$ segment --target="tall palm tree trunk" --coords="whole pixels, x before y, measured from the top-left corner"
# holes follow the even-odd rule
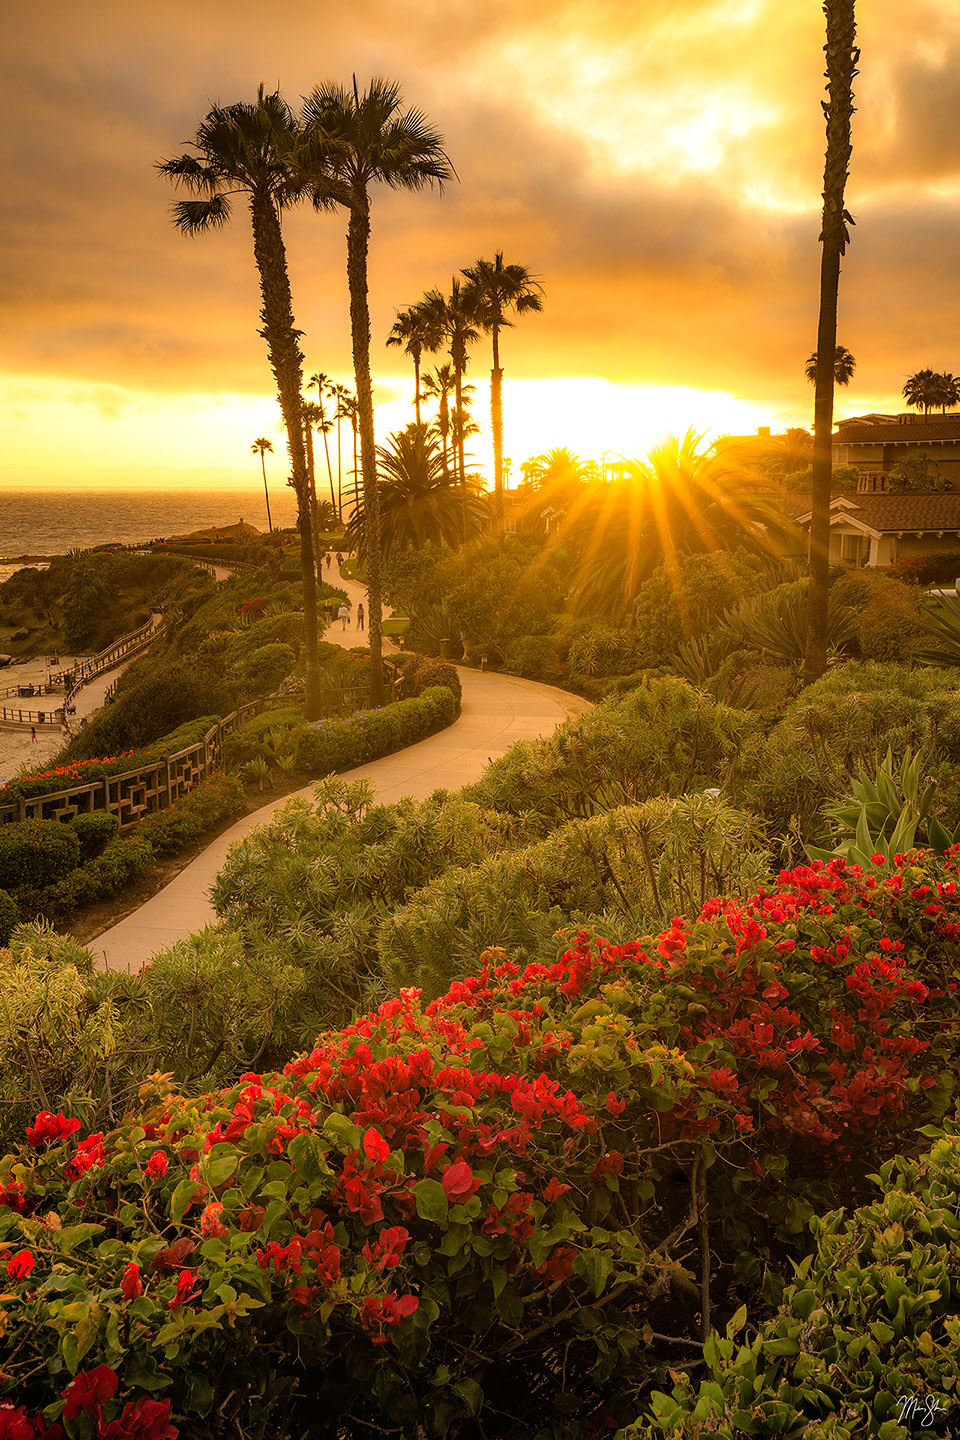
[[[318,579],[322,578],[322,557],[319,546],[319,528],[317,495],[316,491],[313,437],[313,427],[311,421],[307,419],[304,428],[306,446],[310,509],[315,573]]]
[[[322,430],[328,473],[328,477],[331,500],[331,504],[336,510],[336,504],[330,454],[326,430]],[[329,423],[324,420],[324,424]]]
[[[822,251],[817,355],[823,357],[835,355],[840,264],[849,236],[846,222],[853,223],[844,206],[844,193],[851,151],[852,81],[857,72],[855,0],[825,0],[827,77],[829,99],[825,106],[827,138],[823,194]],[[833,410],[835,377],[833,365],[819,362],[816,373],[809,566],[804,684],[815,682],[826,670]]]
[[[341,437],[341,430],[342,414],[338,397],[336,422],[337,424],[337,454],[338,464],[337,487],[337,494],[339,498],[342,491],[342,460]],[[333,497],[331,497],[335,514],[339,517],[339,505],[333,501]]]
[[[265,472],[265,452],[260,450],[265,494],[265,499],[268,522],[268,533],[272,534],[272,524],[269,500],[269,495],[266,475]]]
[[[456,447],[455,461],[458,471],[461,494],[463,545],[467,544],[469,520],[465,474],[465,422],[462,405],[462,369],[455,361],[454,365],[456,409],[458,418],[458,432],[455,437]]]
[[[495,502],[495,520],[498,533],[503,534],[505,526],[504,505],[503,449],[502,394],[502,371],[499,361],[499,326],[494,322],[492,329],[493,364],[491,371],[491,422],[494,458]]]
[[[348,231],[348,278],[355,378],[357,392],[368,603],[368,632],[371,657],[370,690],[371,707],[383,704],[381,565],[378,487],[369,351],[370,339],[367,276],[367,260],[370,229],[369,202],[365,192],[355,193],[351,207]]]
[[[416,423],[418,427],[422,424],[421,413],[420,368],[420,356],[418,352],[414,352],[413,356],[413,360],[415,371],[415,407]]]
[[[300,527],[304,617],[305,687],[304,716],[308,721],[319,718],[320,708],[316,579],[314,570],[302,412],[302,357],[295,327],[285,249],[280,224],[272,199],[255,193],[250,200],[255,258],[261,283],[263,336],[267,344],[269,362],[275,376],[285,426]]]

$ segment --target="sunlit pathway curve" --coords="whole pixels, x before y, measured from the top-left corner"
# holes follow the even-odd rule
[[[439,787],[454,790],[477,779],[489,760],[501,754],[515,741],[548,735],[568,716],[590,708],[589,703],[552,687],[510,677],[460,669],[463,692],[462,714],[452,726],[410,747],[346,773],[347,781],[367,777],[374,781],[377,798],[386,804],[405,796],[423,799]],[[155,952],[217,921],[207,894],[224,862],[229,845],[269,819],[292,796],[287,796],[244,818],[218,838],[161,891],[132,914],[88,944],[98,963],[115,970],[137,971]],[[312,784],[294,794],[312,800]],[[357,643],[357,630],[352,623],[352,643]],[[331,628],[340,633],[339,621]]]

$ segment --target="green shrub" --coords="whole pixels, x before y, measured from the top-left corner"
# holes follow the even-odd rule
[[[77,834],[73,827],[50,820],[30,820],[0,826],[0,888],[11,890],[42,885],[60,878],[79,864],[80,846]]]
[[[79,860],[81,864],[96,857],[117,834],[119,827],[119,821],[116,815],[108,812],[77,813],[69,822],[77,836],[79,844]]]
[[[586,715],[565,722],[550,737],[530,742],[518,742],[486,769],[482,778],[463,792],[478,803],[515,815],[524,814],[540,825],[542,833],[566,821],[663,795],[676,795],[712,787],[723,787],[738,766],[741,747],[757,729],[757,721],[750,715],[721,704],[676,677],[652,678],[620,700],[604,702]]]
[[[817,1243],[814,1253],[797,1266],[777,1312],[746,1334],[747,1307],[742,1307],[727,1325],[725,1335],[714,1334],[703,1349],[709,1377],[698,1383],[681,1374],[671,1393],[655,1392],[647,1416],[621,1432],[624,1440],[697,1440],[706,1433],[730,1440],[749,1434],[828,1436],[833,1440],[859,1440],[863,1435],[905,1440],[918,1433],[942,1434],[946,1412],[955,1410],[960,1389],[960,1324],[955,1297],[960,1285],[960,1135],[955,1118],[942,1129],[925,1127],[931,1150],[917,1159],[899,1156],[886,1160],[872,1178],[880,1187],[881,1198],[852,1212],[837,1210],[809,1221]]]
[[[919,610],[920,598],[916,590],[884,573],[869,569],[859,569],[843,575],[831,587],[831,593],[840,603],[851,606],[856,613],[856,641],[863,659],[882,661],[902,661],[908,659],[923,633]]]
[[[897,756],[907,748],[924,749],[931,761],[960,762],[960,698],[949,672],[911,668],[906,665],[852,662],[833,668],[801,693],[766,737],[753,740],[745,749],[734,788],[735,801],[767,817],[774,832],[786,837],[798,828],[806,839],[819,843],[826,833],[821,811],[826,803],[846,790],[848,780],[858,766],[875,773],[889,745]]]
[[[405,653],[390,658],[401,667],[406,678],[408,689],[408,698],[415,698],[426,690],[435,686],[444,686],[454,695],[458,715],[462,701],[462,687],[459,674],[454,665],[434,657],[409,653]]]
[[[448,868],[384,921],[378,933],[378,947],[391,992],[414,985],[429,999],[444,992],[456,977],[469,973],[477,955],[489,946],[501,947],[523,963],[549,950],[552,933],[572,923],[634,934],[645,928],[662,928],[673,914],[697,914],[710,896],[752,893],[770,877],[769,862],[754,818],[730,809],[705,796],[688,796],[673,800],[656,800],[565,825],[537,844],[488,856],[471,868]]]
[[[632,669],[658,666],[666,663],[684,642],[715,630],[728,610],[757,592],[761,585],[756,563],[741,552],[733,554],[720,551],[699,555],[675,556],[669,565],[660,565],[651,577],[640,585],[634,604],[633,664],[628,664],[626,655],[618,668],[609,670],[584,670],[585,674],[628,673]],[[576,668],[571,654],[571,669]]]
[[[223,715],[233,708],[233,694],[209,669],[182,661],[148,673],[131,688],[119,692],[113,701],[91,719],[86,727],[73,738],[62,754],[67,760],[75,760],[149,746],[179,726],[200,716]]]
[[[250,760],[260,757],[264,740],[269,733],[276,731],[288,732],[302,724],[302,707],[298,705],[289,705],[266,710],[252,717],[224,738],[222,756],[225,767],[232,770]]]
[[[436,729],[452,723],[456,716],[456,702],[452,692],[441,686],[428,689],[420,696],[374,710],[362,711],[341,719],[321,720],[295,731],[297,768],[308,773],[327,774],[334,771],[353,768],[399,747],[424,737]]]
[[[20,919],[19,907],[13,898],[4,890],[0,890],[0,946],[7,946],[13,930],[19,923]]]
[[[265,694],[271,692],[291,673],[296,663],[295,651],[288,645],[277,642],[261,646],[249,652],[238,664],[237,669],[244,684],[245,694]]]
[[[548,683],[561,682],[567,672],[567,667],[561,659],[559,643],[553,635],[531,635],[521,637],[508,643],[504,652],[507,668],[524,677]]]

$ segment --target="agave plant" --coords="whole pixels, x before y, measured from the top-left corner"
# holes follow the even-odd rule
[[[921,610],[921,621],[928,640],[914,651],[915,658],[923,663],[943,667],[960,667],[960,590],[956,596],[942,593],[927,600]]]
[[[778,660],[789,662],[803,661],[806,642],[806,603],[807,581],[799,580],[780,585],[772,590],[746,599],[724,614],[723,623],[734,634],[738,645],[765,652]],[[828,607],[827,644],[829,649],[839,654],[849,647],[856,634],[857,615],[853,607],[837,602],[831,597]]]
[[[921,842],[940,854],[960,840],[960,826],[950,831],[930,811],[935,792],[935,782],[925,780],[922,771],[924,752],[907,747],[898,767],[889,746],[884,760],[873,776],[861,766],[856,776],[851,779],[849,793],[825,809],[826,816],[837,826],[837,838],[833,851],[807,845],[809,858],[825,861],[840,856],[865,868],[874,865],[879,854],[886,864]]]

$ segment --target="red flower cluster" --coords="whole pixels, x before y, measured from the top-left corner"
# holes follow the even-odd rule
[[[414,1295],[397,1296],[393,1291],[384,1296],[369,1297],[363,1301],[361,1309],[361,1323],[364,1330],[368,1332],[372,1343],[376,1345],[386,1344],[388,1337],[388,1328],[411,1316],[419,1307],[419,1298]]]
[[[76,1119],[69,1119],[61,1113],[55,1115],[50,1112],[42,1111],[37,1116],[33,1126],[26,1127],[26,1134],[29,1145],[37,1148],[51,1141],[67,1138],[80,1129],[80,1121]]]

